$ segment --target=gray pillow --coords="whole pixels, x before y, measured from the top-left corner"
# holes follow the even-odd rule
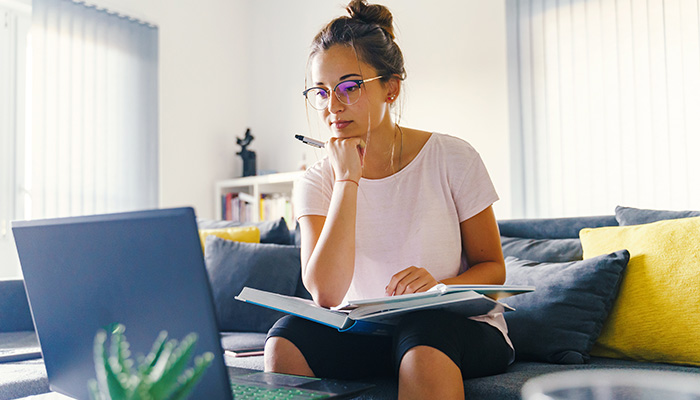
[[[562,364],[580,364],[588,362],[590,350],[600,334],[602,326],[617,296],[622,274],[630,258],[628,250],[622,250],[586,260],[563,263],[541,263],[509,257],[506,258],[507,279],[505,283],[509,285],[535,285],[535,291],[507,298],[503,301],[517,309],[504,314],[508,325],[509,334],[514,346],[517,360],[531,360]]]
[[[700,216],[700,211],[678,211],[660,210],[640,209],[628,207],[617,206],[615,209],[615,216],[620,226],[638,225],[656,222],[663,220],[687,218]]]
[[[261,243],[272,243],[286,245],[293,244],[289,229],[283,217],[277,220],[257,222],[258,223],[244,223],[222,220],[211,220],[199,218],[197,220],[198,229],[218,229],[242,226],[256,226],[260,230],[261,238]]]
[[[565,262],[579,260],[583,258],[583,253],[580,239],[545,239],[515,238],[502,236],[501,241],[503,253],[505,257],[510,256],[534,261],[545,262]]]
[[[284,314],[273,310],[239,301],[234,299],[245,286],[286,295],[300,295],[299,285],[301,273],[299,248],[289,245],[235,242],[222,239],[212,235],[207,237],[205,245],[205,261],[211,284],[220,331],[266,332]]]

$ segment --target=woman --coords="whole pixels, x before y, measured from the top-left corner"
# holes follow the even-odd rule
[[[317,304],[330,308],[346,300],[424,292],[437,284],[502,284],[506,278],[497,225],[491,206],[498,198],[482,161],[474,149],[461,139],[399,126],[390,115],[400,93],[405,73],[402,53],[394,40],[391,13],[385,7],[354,0],[346,7],[351,17],[340,17],[330,22],[315,38],[309,58],[310,82],[304,96],[333,134],[325,146],[328,156],[309,169],[297,186],[295,204],[302,235],[302,280]],[[464,398],[463,379],[503,372],[514,356],[502,314],[467,318],[438,310],[408,314],[399,324],[393,337],[379,337],[341,333],[325,326],[290,316],[282,318],[269,332],[265,348],[265,370],[307,376],[354,378],[398,374],[400,398]]]

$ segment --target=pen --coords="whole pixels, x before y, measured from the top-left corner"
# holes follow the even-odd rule
[[[310,138],[304,136],[296,133],[295,138],[310,146],[320,148],[324,148],[325,144],[324,142]]]

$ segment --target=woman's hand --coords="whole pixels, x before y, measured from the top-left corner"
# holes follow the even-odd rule
[[[362,175],[362,170],[365,146],[365,142],[360,137],[344,138],[338,138],[332,137],[328,142],[325,147],[329,155],[335,175],[336,180],[349,179],[358,182]]]
[[[425,268],[421,268],[412,266],[399,272],[392,277],[386,288],[386,294],[390,296],[414,293],[422,292],[426,291],[439,283]]]

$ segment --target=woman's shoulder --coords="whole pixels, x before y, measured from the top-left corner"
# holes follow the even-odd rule
[[[317,186],[323,184],[324,181],[333,181],[333,171],[332,166],[328,157],[324,157],[317,161],[308,168],[306,169],[305,173],[301,176],[297,182],[297,184],[309,184]]]
[[[461,151],[475,151],[472,145],[464,139],[449,134],[434,132],[432,134],[434,140],[440,144],[443,147],[450,149],[455,149]]]
[[[433,132],[430,137],[429,146],[436,155],[449,163],[456,162],[463,165],[465,162],[469,163],[474,160],[480,158],[479,154],[471,144],[462,138],[443,133]]]

